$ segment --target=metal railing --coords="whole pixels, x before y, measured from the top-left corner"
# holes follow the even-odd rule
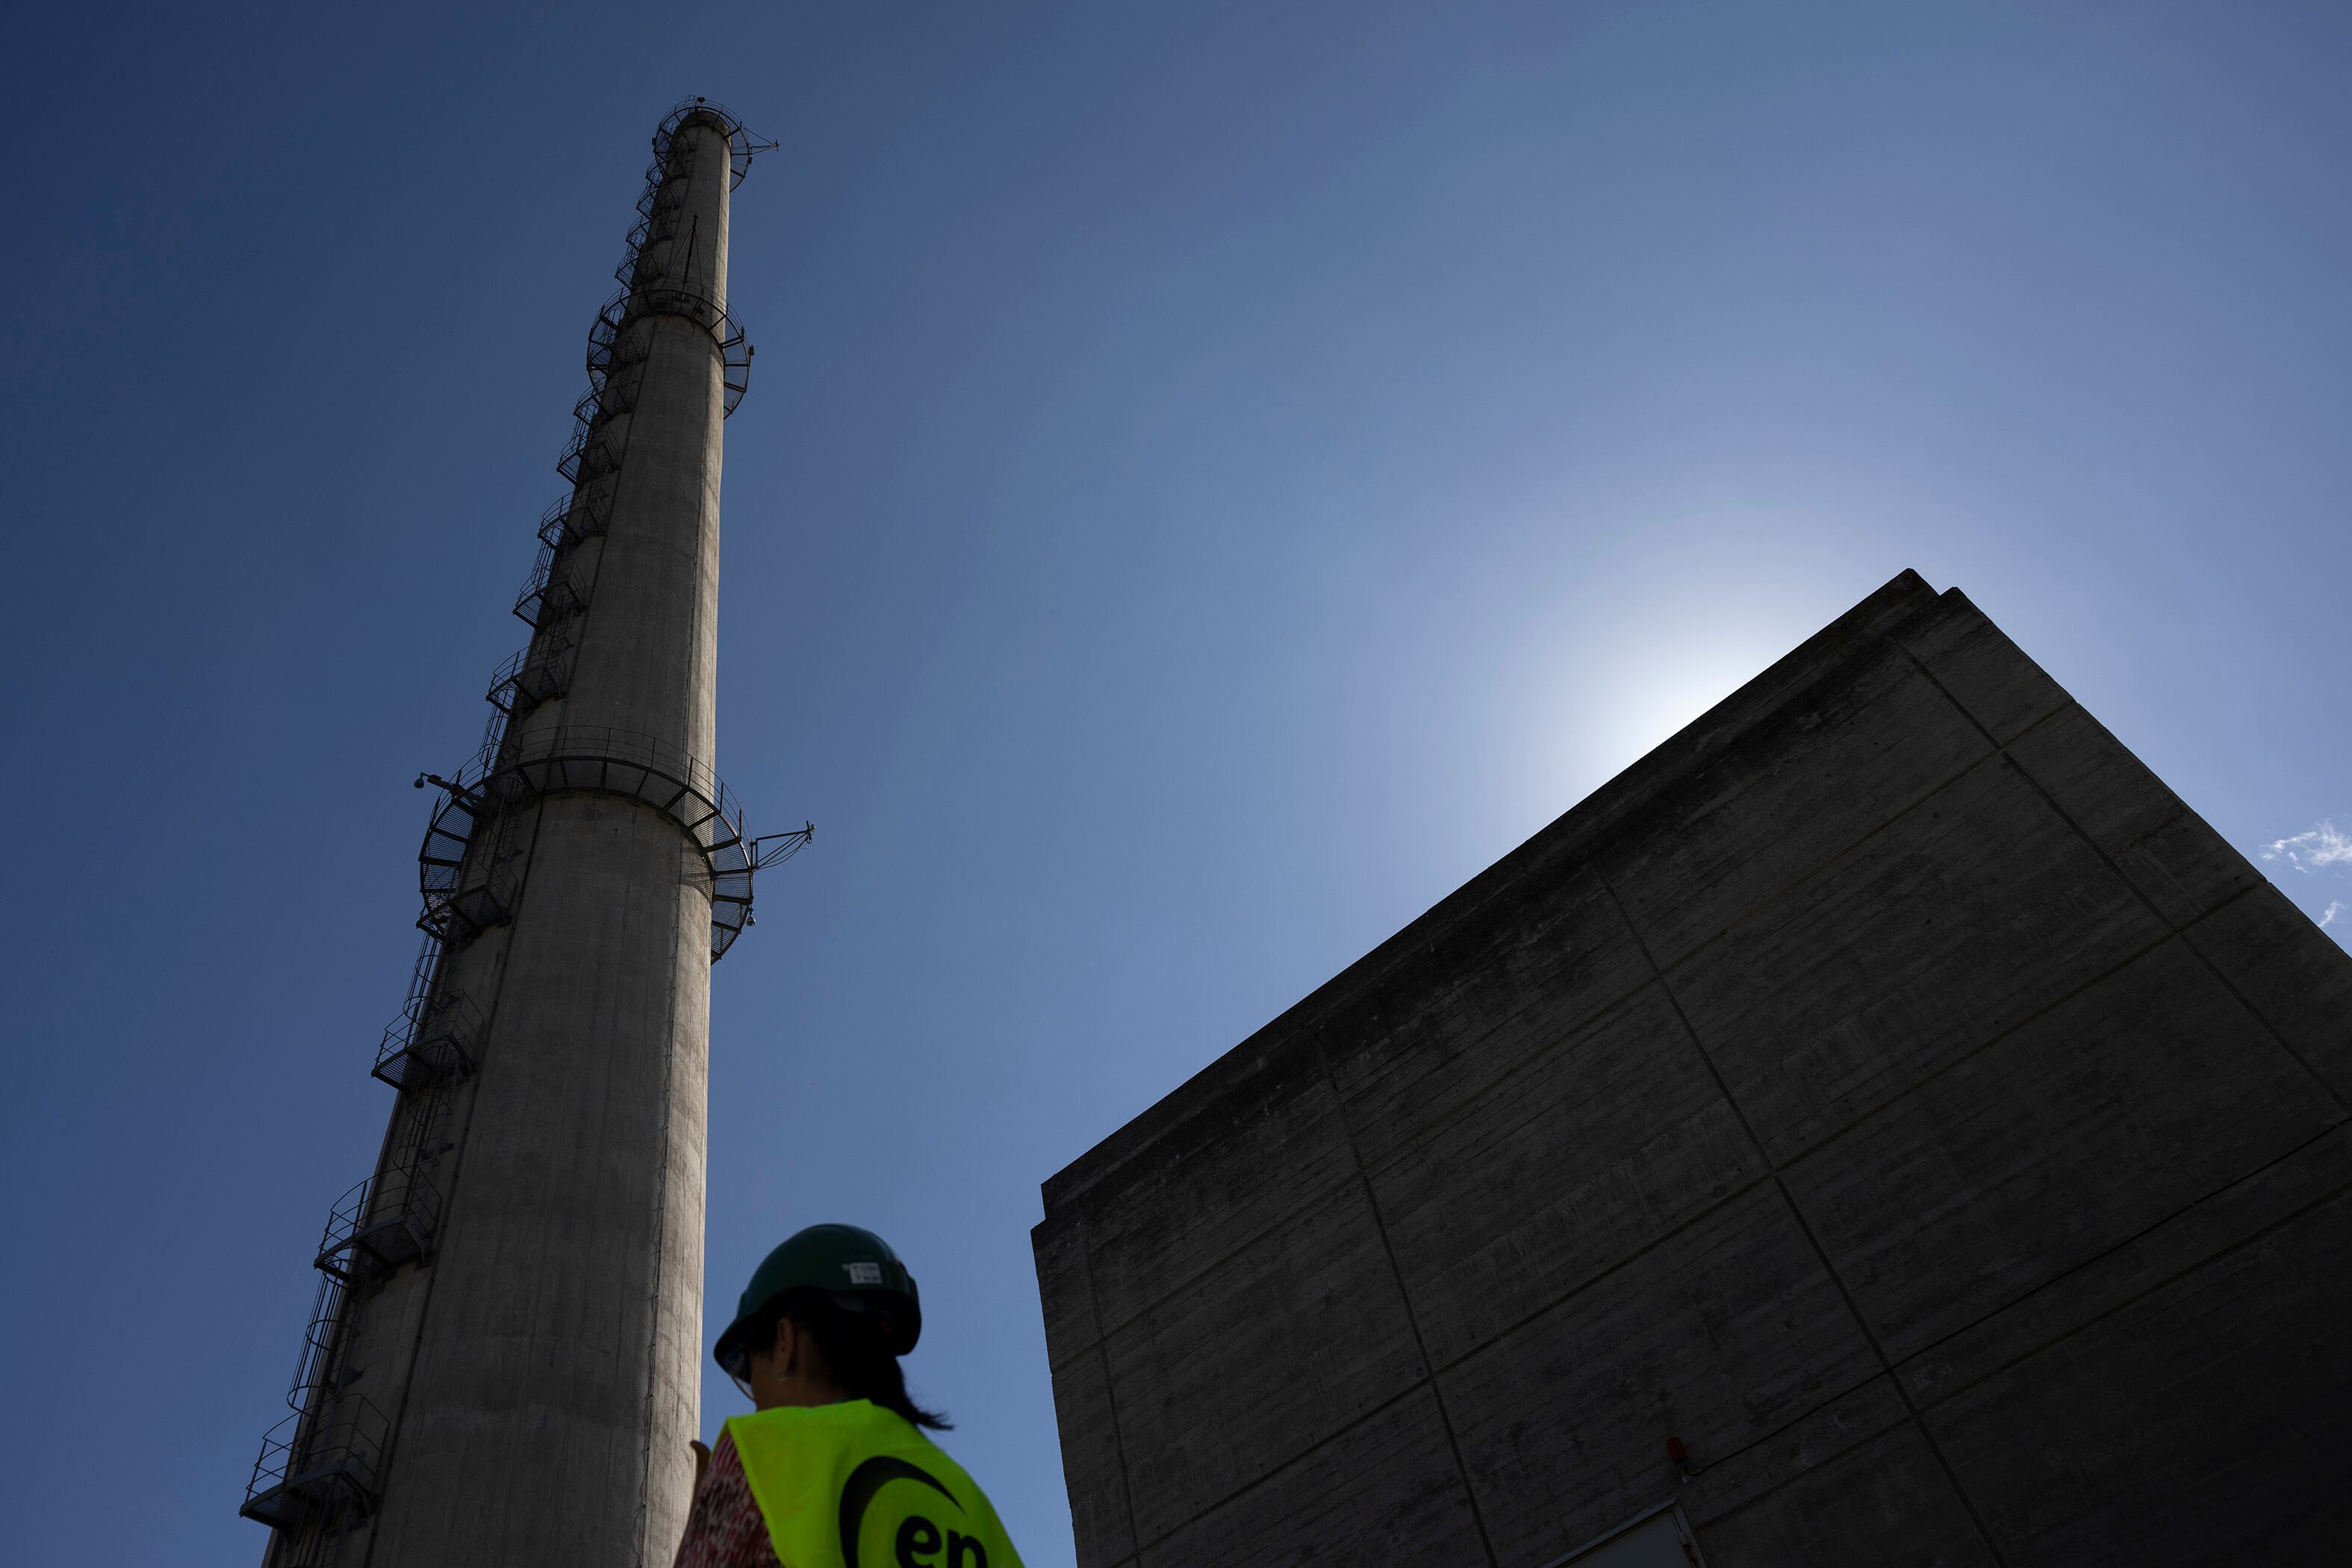
[[[419,851],[420,890],[425,901],[418,926],[446,942],[462,942],[512,917],[522,890],[527,836],[521,813],[507,808],[525,804],[530,793],[516,781],[492,776],[471,788],[455,788],[432,774],[418,779],[420,786],[428,780],[443,786]],[[505,714],[495,713],[485,740],[486,752],[503,744]],[[479,843],[483,822],[491,823],[491,838]]]
[[[583,457],[591,418],[581,416],[581,408],[593,405],[608,415],[626,410],[602,403],[606,393],[622,382],[620,372],[640,363],[646,350],[641,343],[631,354],[622,352],[635,341],[627,329],[649,316],[667,314],[684,317],[711,334],[722,358],[723,414],[731,416],[747,393],[752,348],[740,323],[707,294],[696,289],[666,288],[625,288],[604,303],[590,331],[587,363],[592,391],[575,409],[576,428],[558,469],[569,478],[587,468]]]
[[[346,1394],[347,1374],[341,1362],[356,1323],[359,1301],[333,1274],[320,1279],[287,1400],[291,1411],[266,1434],[248,1481],[239,1512],[279,1531],[265,1561],[274,1568],[321,1568],[333,1561],[342,1535],[352,1523],[373,1511],[387,1426],[371,1404]]]
[[[463,1078],[478,1064],[482,1025],[478,1012],[461,992],[450,991],[436,997],[413,996],[382,1036],[372,1076],[397,1089],[406,1090],[442,1078]]]
[[[337,1276],[321,1273],[288,1396],[288,1405],[298,1413],[317,1407],[322,1399],[339,1392],[335,1354],[337,1329],[341,1323],[345,1295],[344,1282]]]
[[[283,1419],[267,1434],[248,1482],[240,1514],[282,1531],[297,1531],[338,1512],[364,1516],[373,1510],[389,1426],[381,1413],[362,1395],[343,1395],[331,1410],[316,1414],[299,1412]]]
[[[688,119],[699,116],[715,120],[728,136],[730,160],[730,189],[740,185],[757,152],[772,151],[779,143],[756,140],[748,133],[740,119],[723,107],[697,98],[678,103],[665,118],[654,135],[655,163],[657,168],[668,163],[677,132]]]
[[[576,541],[568,536],[565,518],[556,520],[557,537],[550,539],[542,528],[540,546],[530,572],[513,606],[513,614],[536,629],[585,611],[589,597],[588,587],[570,567]]]
[[[576,425],[557,461],[556,469],[562,478],[575,485],[593,481],[616,472],[622,457],[610,442],[598,439],[604,427],[600,421],[595,424]]]
[[[642,361],[642,350],[625,360],[618,358],[624,344],[624,332],[634,318],[630,306],[637,292],[634,286],[625,286],[601,306],[589,331],[586,363],[593,396],[607,384],[615,370]]]
[[[535,629],[549,609],[547,593],[552,578],[557,552],[555,543],[542,537],[537,554],[512,607],[512,614]]]
[[[567,570],[572,553],[583,542],[605,531],[615,486],[613,473],[604,473],[575,488],[543,511],[535,531],[541,546],[512,612],[533,627],[584,611],[593,593],[593,579],[584,582],[576,571]]]
[[[454,909],[468,888],[467,852],[479,823],[495,816],[504,818],[526,798],[569,792],[616,795],[652,807],[684,829],[705,858],[711,878],[712,958],[721,957],[751,921],[752,873],[794,852],[812,834],[807,828],[767,841],[772,848],[747,837],[741,806],[707,764],[675,746],[640,733],[597,726],[564,726],[513,739],[502,732],[487,740],[482,750],[451,780],[427,775],[443,792],[420,849],[420,886],[430,916],[453,910],[467,925],[489,924]],[[444,930],[449,921],[441,920],[427,929]]]
[[[429,1256],[440,1216],[441,1194],[425,1168],[434,1156],[432,1148],[421,1145],[349,1191],[331,1211],[314,1263],[319,1269],[349,1284],[371,1268],[385,1271]]]
[[[523,712],[562,695],[568,686],[574,650],[571,636],[560,627],[539,637],[504,661],[495,671],[485,700],[509,716]]]

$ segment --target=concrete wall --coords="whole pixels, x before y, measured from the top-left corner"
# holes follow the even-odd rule
[[[2352,1493],[2352,963],[1964,599],[1905,574],[1048,1183],[1035,1250],[1081,1564],[1548,1563],[1665,1500],[1678,1500],[1710,1565],[2326,1562],[2343,1554]],[[1667,1438],[1686,1444],[1697,1478],[1679,1479]]]

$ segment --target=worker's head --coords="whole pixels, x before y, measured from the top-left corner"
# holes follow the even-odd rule
[[[898,1358],[913,1349],[922,1329],[919,1293],[913,1278],[886,1241],[870,1232],[845,1225],[819,1225],[796,1234],[767,1255],[740,1299],[738,1315],[718,1339],[714,1357],[759,1409],[865,1398],[920,1426],[945,1426],[943,1417],[911,1404]]]

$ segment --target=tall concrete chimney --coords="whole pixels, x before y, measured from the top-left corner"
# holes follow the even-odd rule
[[[732,115],[696,99],[663,121],[614,296],[593,327],[577,431],[559,467],[572,489],[541,521],[540,556],[516,609],[533,632],[488,691],[494,713],[480,752],[437,790],[421,859],[426,938],[405,1009],[379,1047],[375,1071],[398,1095],[374,1174],[336,1206],[316,1258],[322,1281],[284,1422],[266,1442],[242,1511],[273,1527],[267,1568],[455,1568],[534,1563],[615,1568],[667,1562],[690,1501],[700,1346],[709,966],[748,921],[752,871],[807,839],[751,840],[713,772],[722,423],[745,389],[751,353],[727,306],[730,196],[757,148]]]

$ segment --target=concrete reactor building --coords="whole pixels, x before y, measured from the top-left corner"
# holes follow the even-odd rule
[[[2352,961],[1964,598],[1906,573],[1048,1182],[1035,1248],[1078,1561],[1086,1568],[1441,1564],[1549,1568],[2310,1563],[2346,1560],[2352,1514]]]
[[[334,1207],[315,1258],[320,1283],[283,1423],[266,1439],[241,1511],[271,1527],[267,1568],[451,1568],[530,1563],[603,1568],[667,1563],[689,1507],[698,1412],[709,970],[748,921],[754,871],[806,842],[807,832],[754,840],[714,772],[721,429],[746,388],[751,353],[727,305],[730,198],[757,148],[736,118],[697,99],[663,121],[614,294],[589,332],[588,389],[560,469],[570,488],[541,522],[539,555],[515,612],[532,628],[527,647],[497,672],[488,694],[494,710],[480,752],[436,790],[420,859],[425,938],[404,1011],[384,1037],[373,1070],[397,1096],[373,1173]]]

